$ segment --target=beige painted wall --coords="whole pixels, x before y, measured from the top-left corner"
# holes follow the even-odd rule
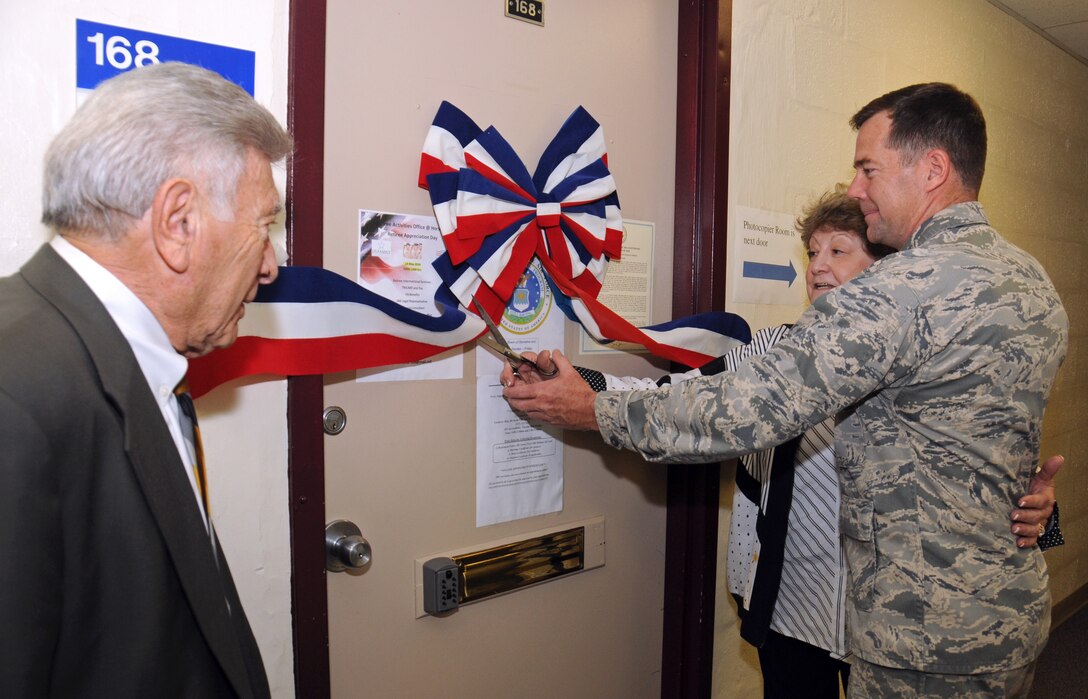
[[[39,223],[42,156],[51,139],[77,107],[75,83],[75,22],[77,18],[255,51],[255,97],[286,124],[288,0],[243,0],[226,4],[215,0],[195,0],[181,8],[172,3],[132,2],[128,0],[52,0],[48,2],[0,2],[0,152],[0,220],[0,277],[15,272],[52,233]],[[294,696],[294,681],[290,607],[290,559],[287,510],[286,403],[285,381],[262,381],[214,392],[198,401],[209,469],[211,508],[215,524],[268,669],[273,694],[278,697]],[[284,179],[282,167],[275,172],[281,193]],[[282,242],[282,224],[272,233]]]
[[[1008,239],[1035,255],[1050,273],[1070,314],[1071,347],[1052,396],[1044,427],[1043,453],[1065,453],[1069,462],[1057,481],[1067,545],[1047,554],[1054,600],[1059,601],[1088,583],[1088,472],[1082,467],[1088,456],[1088,422],[1078,399],[1088,387],[1088,139],[1088,68],[983,0],[818,0],[801,4],[791,0],[734,0],[730,186],[729,204],[792,213],[831,184],[851,178],[854,135],[847,123],[851,114],[875,96],[909,84],[936,80],[954,83],[979,99],[988,120],[990,142],[987,175],[980,197],[993,223]],[[717,614],[715,697],[747,697],[759,687],[758,662],[752,649],[739,640],[733,602],[722,593]],[[794,320],[796,310],[736,305],[727,300],[728,309],[743,314],[757,327]],[[732,499],[731,472],[723,475],[723,509],[727,511]],[[719,571],[723,571],[728,518],[723,510]]]

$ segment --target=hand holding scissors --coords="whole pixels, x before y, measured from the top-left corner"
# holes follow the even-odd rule
[[[525,357],[512,349],[480,303],[474,299],[473,301],[480,316],[484,320],[491,334],[478,337],[477,341],[494,350],[506,358],[516,376],[519,368],[527,364],[541,376],[546,377],[554,376],[558,372],[558,368],[553,364],[550,370],[544,370],[536,362]]]

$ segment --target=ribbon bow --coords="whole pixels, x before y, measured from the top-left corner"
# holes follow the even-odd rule
[[[609,258],[619,258],[622,238],[622,223],[615,183],[608,169],[602,128],[583,107],[576,108],[544,152],[533,177],[495,127],[482,130],[455,106],[443,101],[425,141],[419,174],[419,186],[428,189],[447,251],[435,264],[440,276],[464,305],[469,306],[473,297],[480,297],[491,312],[502,310],[534,256],[540,259],[552,280],[569,295],[569,289],[594,297],[599,293]]]
[[[620,258],[623,229],[616,186],[608,167],[603,128],[582,106],[570,115],[543,153],[533,177],[495,127],[482,130],[452,103],[441,103],[423,146],[418,185],[427,189],[447,251],[433,263],[440,277],[466,308],[476,298],[493,317],[503,312],[517,283],[534,257],[541,261],[565,314],[599,342],[624,341],[643,345],[659,356],[690,366],[699,366],[747,339],[747,323],[732,314],[707,314],[660,326],[637,328],[597,301],[609,260]]]

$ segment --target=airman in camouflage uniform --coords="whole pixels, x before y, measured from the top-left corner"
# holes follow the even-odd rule
[[[698,378],[656,390],[600,394],[594,407],[602,434],[614,447],[635,449],[651,461],[675,463],[721,460],[778,444],[841,410],[836,447],[843,495],[840,524],[851,575],[850,641],[853,653],[877,665],[942,673],[982,673],[1026,665],[1034,660],[1045,641],[1050,621],[1046,569],[1040,551],[1017,549],[1003,522],[1035,470],[1043,406],[1066,347],[1067,319],[1045,271],[1028,255],[1007,243],[988,225],[978,202],[954,205],[924,224],[904,251],[877,262],[855,279],[817,301],[778,345],[729,374]]]
[[[986,157],[985,122],[975,100],[950,85],[933,83],[903,88],[872,101],[851,120],[859,132],[851,193],[866,215],[868,240],[900,250],[816,301],[780,343],[729,373],[698,378],[653,390],[597,393],[592,410],[512,384],[504,392],[514,409],[565,427],[597,428],[612,446],[636,450],[649,460],[673,463],[717,461],[781,444],[829,416],[838,416],[836,452],[842,489],[841,526],[850,577],[847,623],[851,649],[866,670],[850,682],[851,697],[911,696],[911,687],[945,687],[951,696],[967,685],[952,676],[972,675],[1009,696],[1024,696],[1030,687],[1032,669],[1049,631],[1050,604],[1045,563],[1038,549],[1020,549],[1004,531],[1005,518],[1035,471],[1044,406],[1068,345],[1068,318],[1042,266],[991,228],[977,199]]]
[[[958,199],[903,235],[910,208],[884,195],[879,209],[866,199],[885,164],[863,152],[865,143],[887,146],[895,108],[875,110],[876,122],[859,124],[858,174],[851,189],[869,215],[869,239],[903,248],[816,302],[781,343],[732,374],[701,378],[655,391],[599,394],[594,408],[599,429],[612,446],[638,450],[649,460],[667,462],[715,461],[781,443],[830,415],[839,414],[837,453],[842,489],[841,525],[850,575],[849,632],[853,654],[874,666],[943,674],[983,674],[1030,668],[1046,641],[1050,614],[1046,567],[1039,550],[1017,549],[1001,524],[1032,475],[1038,454],[1043,410],[1068,343],[1068,320],[1059,298],[1040,264],[991,229],[979,202]],[[928,193],[928,151],[920,167],[917,192]],[[916,167],[908,154],[902,167]],[[935,160],[932,169],[949,168]]]

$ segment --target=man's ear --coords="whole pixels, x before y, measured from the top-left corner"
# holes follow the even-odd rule
[[[178,273],[184,273],[188,268],[193,245],[198,229],[197,208],[195,204],[195,188],[189,180],[180,178],[165,181],[156,192],[151,209],[151,233],[156,251],[166,266]]]
[[[922,157],[923,165],[925,169],[926,176],[924,188],[926,192],[930,192],[943,186],[952,175],[953,170],[949,155],[944,149],[934,148],[925,153]]]

